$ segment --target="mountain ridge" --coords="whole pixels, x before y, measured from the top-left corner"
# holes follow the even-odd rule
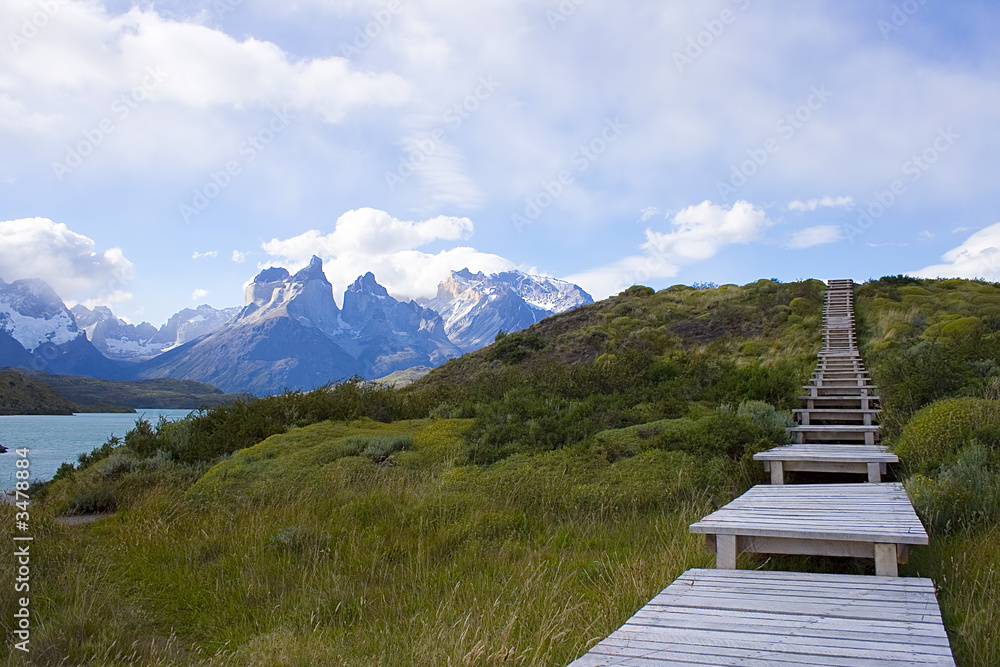
[[[244,287],[244,307],[219,310],[206,305],[180,311],[158,329],[146,322],[135,326],[115,316],[109,307],[67,307],[43,281],[0,282],[0,366],[19,366],[37,371],[131,381],[166,377],[204,381],[230,393],[249,392],[260,395],[312,388],[357,377],[373,379],[418,367],[432,368],[493,341],[499,331],[517,331],[561,309],[593,302],[588,294],[572,283],[512,271],[488,276],[465,269],[452,272],[440,285],[435,300],[404,300],[391,296],[372,272],[366,272],[345,289],[342,309],[338,307],[321,259],[315,255],[305,267],[293,274],[281,267],[264,268]]]

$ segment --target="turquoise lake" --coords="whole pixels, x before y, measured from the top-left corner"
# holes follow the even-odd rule
[[[192,410],[139,409],[133,414],[108,413],[86,414],[75,414],[70,416],[28,415],[0,416],[0,444],[7,448],[7,453],[0,454],[0,489],[5,491],[14,489],[17,454],[14,449],[29,448],[31,481],[45,481],[52,478],[61,464],[65,462],[76,463],[79,454],[89,452],[105,443],[112,435],[123,437],[128,430],[132,429],[138,419],[145,418],[155,425],[162,415],[169,421],[184,419]]]

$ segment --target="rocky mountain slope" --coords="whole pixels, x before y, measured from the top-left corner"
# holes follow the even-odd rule
[[[162,326],[158,329],[148,322],[132,325],[119,318],[106,306],[100,306],[90,309],[82,305],[76,305],[70,310],[78,327],[86,333],[88,338],[101,353],[108,358],[122,360],[138,360],[154,357],[168,350],[215,331],[223,326],[239,312],[238,307],[219,310],[202,304],[195,309],[186,308],[175,314]]]
[[[534,276],[515,271],[487,275],[464,270],[451,272],[448,278],[439,285],[437,296],[425,304],[442,315],[449,338],[465,352],[473,351],[493,342],[499,331],[511,332],[521,330],[547,317],[593,302],[591,296],[577,286],[567,282],[545,277]]]
[[[279,393],[287,389],[304,390],[358,376],[371,380],[416,367],[433,368],[452,358],[491,343],[499,331],[514,332],[556,313],[593,301],[585,291],[570,283],[513,271],[488,276],[464,270],[451,273],[439,287],[436,298],[422,302],[393,298],[371,272],[359,277],[344,293],[342,311],[337,305],[320,259],[315,256],[307,267],[292,275],[284,268],[266,268],[246,287],[244,307],[218,310],[206,305],[180,311],[159,329],[146,322],[134,326],[115,316],[109,308],[77,305],[71,311],[42,280],[0,283],[0,366],[20,367],[57,374],[128,380],[171,378],[207,382],[227,392]]]

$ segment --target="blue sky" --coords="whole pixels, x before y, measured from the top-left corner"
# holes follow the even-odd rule
[[[497,270],[515,268],[573,280],[600,299],[630,285],[843,277],[859,280],[895,273],[1000,278],[1000,190],[996,186],[1000,148],[1000,5],[994,2],[708,0],[696,2],[581,0],[361,0],[105,2],[68,0],[5,0],[0,15],[0,279],[44,278],[70,303],[106,304],[126,319],[160,324],[183,307],[242,305],[242,285],[266,265],[296,269],[320,254],[338,300],[347,284],[369,269],[397,296],[430,296],[450,269]]]

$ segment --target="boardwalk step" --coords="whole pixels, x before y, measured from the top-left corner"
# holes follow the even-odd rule
[[[574,662],[569,667],[645,667],[675,665],[737,665],[759,667],[778,665],[955,665],[941,617],[932,580],[920,578],[892,578],[784,572],[689,569],[638,612],[626,624]]]

